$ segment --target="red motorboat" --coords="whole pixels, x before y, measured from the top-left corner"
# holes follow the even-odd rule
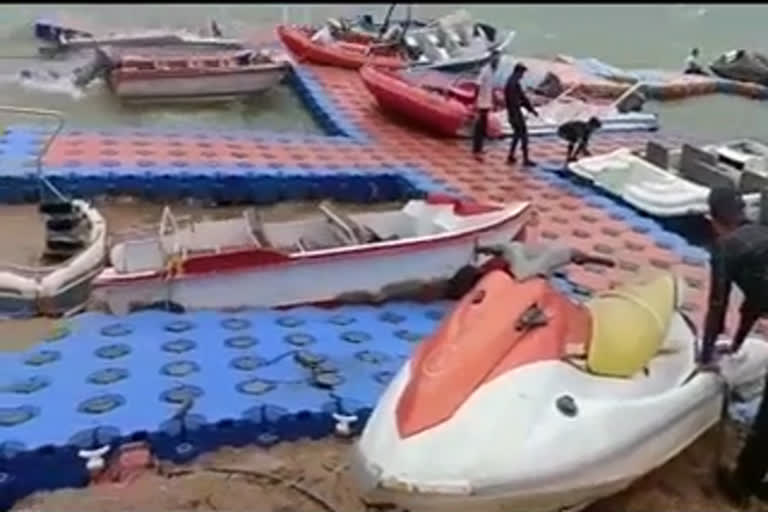
[[[409,77],[403,72],[368,66],[361,68],[360,75],[365,85],[385,112],[407,119],[436,134],[452,137],[465,136],[470,132],[476,115],[474,106],[476,93],[476,84],[470,79],[456,81],[436,72],[423,75],[417,80]],[[490,116],[487,134],[491,137],[499,137],[502,133],[502,127],[497,118]],[[495,100],[500,100],[500,91],[495,91]]]
[[[387,68],[401,68],[406,64],[407,60],[402,54],[399,48],[394,46],[377,44],[374,38],[365,34],[350,31],[335,35],[333,42],[324,42],[313,40],[316,29],[309,26],[287,25],[279,25],[276,30],[278,37],[284,46],[290,50],[301,61],[352,69],[358,69],[367,63]]]

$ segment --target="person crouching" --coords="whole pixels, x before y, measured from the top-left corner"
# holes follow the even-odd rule
[[[559,126],[557,133],[559,137],[568,143],[566,159],[565,165],[572,161],[576,160],[580,155],[591,156],[589,149],[589,144],[590,138],[594,132],[601,128],[602,124],[597,117],[592,117],[587,121],[577,120],[566,122]]]

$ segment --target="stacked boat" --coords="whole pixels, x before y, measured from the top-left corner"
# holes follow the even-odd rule
[[[453,76],[436,72],[420,73],[366,66],[360,72],[361,79],[382,110],[420,126],[436,134],[451,137],[470,136],[476,118],[475,98],[477,93],[476,81],[465,75]],[[545,135],[554,134],[563,122],[596,116],[603,122],[603,131],[644,130],[654,130],[658,128],[657,116],[652,113],[636,112],[644,100],[636,87],[613,99],[596,98],[580,92],[578,87],[572,87],[538,107],[539,117],[528,116],[527,123],[529,132],[533,135]],[[501,88],[494,90],[495,107],[489,118],[488,135],[492,138],[511,134]]]
[[[503,40],[495,41],[495,30],[491,31],[474,22],[467,12],[462,10],[416,28],[411,28],[410,23],[393,24],[387,32],[379,34],[354,30],[334,20],[329,20],[325,27],[286,25],[277,26],[277,34],[281,42],[301,61],[353,69],[358,69],[367,64],[393,69],[415,66],[439,69],[458,70],[475,67],[489,58],[491,51],[501,51],[509,45],[514,36],[514,32],[507,34]]]

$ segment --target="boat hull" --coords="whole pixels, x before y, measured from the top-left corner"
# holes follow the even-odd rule
[[[402,78],[394,73],[367,65],[360,72],[361,79],[382,110],[396,116],[406,119],[435,134],[447,137],[457,137],[466,133],[474,118],[474,114],[470,106],[454,98],[447,98],[435,92],[427,90]],[[489,127],[488,131],[490,135],[498,134],[500,127],[494,119],[489,119]]]
[[[110,81],[114,92],[122,101],[185,101],[191,99],[210,100],[234,98],[264,92],[276,86],[285,77],[289,70],[287,66],[276,65],[270,68],[251,71],[241,71],[229,73],[213,73],[194,76],[163,74],[145,77],[135,76],[127,77],[114,71]]]
[[[393,245],[375,244],[346,251],[338,250],[329,254],[305,257],[299,256],[277,263],[237,269],[231,263],[240,257],[234,254],[229,261],[211,261],[210,267],[196,274],[185,274],[169,279],[159,275],[119,279],[118,275],[103,276],[95,281],[92,296],[96,301],[106,304],[113,313],[126,313],[136,306],[168,301],[190,309],[215,309],[239,307],[277,307],[304,304],[345,301],[345,297],[387,295],[387,290],[399,285],[417,289],[451,277],[463,266],[471,262],[476,244],[495,244],[522,236],[528,215],[526,209],[521,214],[485,231],[473,231],[450,239]]]
[[[721,418],[726,392],[738,392],[765,379],[768,347],[761,339],[748,338],[737,354],[721,358],[721,375],[697,370],[697,341],[692,322],[676,309],[684,299],[680,283],[670,275],[608,291],[578,307],[553,289],[544,279],[517,281],[498,271],[489,273],[454,308],[432,335],[420,344],[383,393],[365,427],[353,457],[353,467],[366,502],[395,504],[405,509],[426,511],[541,512],[575,510],[619,490],[676,456]]]
[[[593,425],[572,425],[572,438],[545,425],[536,426],[528,435],[533,444],[548,438],[549,446],[535,451],[527,449],[511,437],[523,434],[528,418],[548,415],[532,410],[540,405],[516,407],[513,389],[539,389],[551,386],[553,375],[543,371],[537,379],[531,371],[526,377],[511,375],[497,379],[465,404],[451,421],[454,425],[437,427],[433,440],[428,432],[404,440],[400,438],[394,418],[397,403],[410,377],[410,366],[408,362],[391,383],[370,419],[360,442],[353,452],[352,471],[366,500],[371,503],[393,503],[406,509],[430,512],[456,512],[470,510],[481,512],[556,512],[578,510],[600,499],[621,491],[648,472],[664,464],[683,450],[719,421],[723,403],[721,381],[712,374],[700,374],[682,389],[669,392],[650,400],[644,399],[621,410],[626,419],[606,414],[595,416]],[[413,473],[408,452],[444,453],[440,465],[464,465],[462,461],[451,461],[451,453],[461,458],[473,452],[476,458],[483,458],[482,449],[454,450],[456,446],[465,446],[474,439],[486,439],[487,430],[494,430],[477,424],[479,418],[494,418],[507,409],[514,412],[519,425],[500,419],[511,433],[495,436],[496,461],[483,461],[494,468],[490,472],[503,472],[503,467],[509,468],[510,480],[484,486],[480,478],[473,482],[447,478],[431,480]],[[751,339],[744,348],[766,359],[762,340]],[[601,443],[588,442],[589,431],[607,436]],[[644,425],[637,425],[636,418],[655,418]],[[599,401],[583,407],[605,408]],[[529,470],[517,468],[516,460],[522,462]],[[563,456],[564,445],[573,453]],[[537,457],[545,462],[535,463]]]
[[[620,197],[635,208],[652,216],[662,218],[671,218],[704,215],[709,211],[707,199],[711,189],[690,181],[658,167],[631,153],[628,148],[623,148],[608,154],[581,159],[568,165],[569,171],[598,187]],[[745,193],[743,197],[750,218],[755,217],[759,209],[760,193]]]
[[[327,46],[313,42],[307,32],[300,27],[281,25],[276,30],[278,37],[284,46],[288,49],[301,61],[306,61],[317,64],[339,67],[349,69],[358,69],[367,64],[390,68],[401,68],[405,66],[405,61],[398,56],[378,55],[366,55],[365,51],[371,45],[365,44],[343,44],[335,43]]]

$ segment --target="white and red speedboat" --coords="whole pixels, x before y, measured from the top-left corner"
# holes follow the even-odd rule
[[[254,210],[246,210],[241,217],[222,220],[206,220],[181,227],[167,207],[164,212],[159,231],[156,235],[115,244],[110,251],[110,264],[93,283],[93,297],[116,313],[126,312],[137,306],[169,301],[185,308],[272,307],[331,302],[346,294],[358,292],[376,293],[390,285],[448,279],[459,269],[473,260],[474,245],[496,243],[521,237],[529,216],[529,203],[519,202],[503,205],[482,205],[433,195],[425,200],[411,200],[402,209],[347,215],[328,202],[321,203],[317,215],[302,220],[285,222],[263,222]]]
[[[434,334],[420,344],[380,398],[353,453],[353,472],[358,478],[366,502],[395,504],[405,509],[423,512],[552,512],[580,510],[597,499],[618,492],[680,452],[720,419],[726,391],[743,391],[762,382],[768,360],[768,344],[756,338],[748,338],[737,354],[723,357],[720,375],[699,370],[695,361],[697,342],[695,327],[678,308],[682,297],[678,282],[671,274],[604,292],[582,305],[574,304],[540,278],[519,282],[502,271],[491,271],[459,303]]]
[[[110,88],[119,99],[128,102],[186,102],[193,101],[230,100],[263,92],[279,84],[291,69],[290,61],[273,52],[245,50],[193,55],[169,55],[126,54],[114,50],[104,60],[109,61],[108,82]]]

